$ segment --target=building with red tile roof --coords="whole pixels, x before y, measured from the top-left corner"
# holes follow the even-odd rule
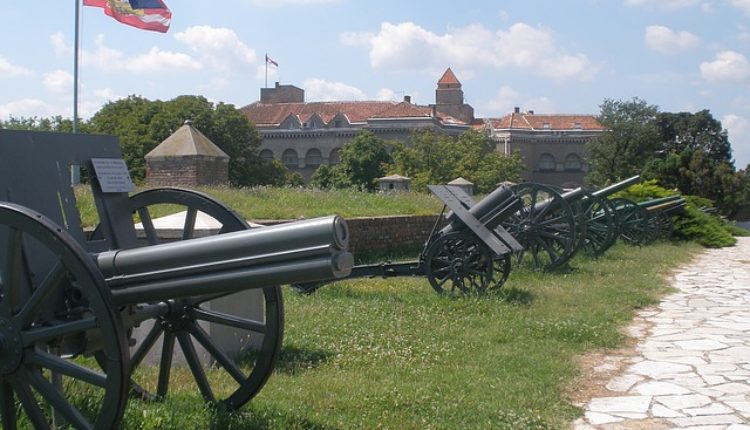
[[[295,86],[276,83],[274,87],[261,89],[261,100],[241,108],[250,121],[254,123],[263,137],[260,155],[264,160],[279,159],[288,169],[301,173],[307,181],[321,164],[333,165],[339,162],[339,150],[362,130],[368,130],[385,140],[408,141],[413,130],[427,129],[455,136],[472,129],[487,133],[497,144],[498,150],[508,153],[520,151],[526,166],[523,179],[562,186],[580,186],[588,169],[584,144],[605,131],[593,115],[542,115],[530,111],[522,113],[518,107],[511,114],[498,118],[475,118],[473,107],[465,103],[461,83],[449,67],[437,82],[435,104],[425,105],[412,104],[409,95],[401,101],[350,101],[304,102],[304,90]]]
[[[576,187],[584,184],[584,178],[589,169],[585,147],[587,142],[601,135],[606,129],[598,121],[594,115],[580,114],[537,114],[532,111],[522,112],[517,106],[513,112],[500,118],[485,118],[483,128],[496,143],[498,150],[505,153],[520,152],[526,168],[521,175],[527,180],[566,187]]]

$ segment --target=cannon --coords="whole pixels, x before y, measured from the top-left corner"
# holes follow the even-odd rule
[[[519,263],[528,260],[536,269],[551,270],[563,266],[574,256],[579,249],[583,249],[593,255],[600,255],[614,243],[617,237],[617,227],[614,208],[606,198],[640,181],[640,177],[635,176],[594,192],[589,192],[580,187],[573,190],[561,193],[553,187],[535,183],[523,183],[513,186],[523,204],[522,208],[503,223],[508,232],[518,239],[524,249],[518,253]]]
[[[686,201],[678,195],[648,200],[637,203],[625,198],[616,198],[611,201],[615,208],[620,236],[625,243],[632,245],[642,245],[651,243],[660,237],[668,237],[672,230],[670,214],[686,206]]]
[[[433,289],[440,294],[462,295],[482,293],[486,291],[500,289],[508,278],[511,268],[510,256],[523,248],[500,224],[520,208],[521,202],[511,188],[502,185],[477,203],[459,187],[444,185],[428,185],[429,190],[442,201],[444,205],[417,259],[403,262],[388,262],[354,266],[347,278],[410,276],[425,276]],[[300,283],[292,286],[300,293],[311,293],[326,283]],[[439,228],[444,219],[447,225]]]
[[[116,137],[0,130],[0,421],[4,429],[32,426],[38,428],[110,429],[119,426],[129,395],[156,401],[169,395],[174,380],[192,378],[201,396],[209,403],[230,410],[238,409],[256,395],[269,378],[279,353],[283,336],[283,304],[279,284],[345,277],[352,270],[353,258],[348,249],[348,231],[344,219],[334,216],[250,230],[246,222],[230,209],[203,193],[171,188],[149,190],[129,197],[132,186]],[[83,230],[70,177],[71,167],[80,167],[90,183],[100,223],[90,235]],[[185,210],[185,217],[176,242],[165,243],[158,237],[152,220],[164,206]],[[220,225],[212,237],[196,237],[196,220],[205,214]],[[144,238],[140,239],[135,224],[141,225]],[[145,366],[152,359],[155,366]]]

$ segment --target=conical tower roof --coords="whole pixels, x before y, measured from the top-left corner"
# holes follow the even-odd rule
[[[231,158],[198,130],[192,126],[192,122],[187,119],[181,127],[145,156],[145,158],[160,157],[174,157],[193,156],[197,155],[218,158]]]
[[[461,83],[460,82],[452,71],[450,67],[444,72],[444,73],[438,82],[438,85],[459,85],[460,87]]]

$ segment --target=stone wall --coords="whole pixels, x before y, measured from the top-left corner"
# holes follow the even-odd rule
[[[431,232],[437,216],[432,214],[423,216],[399,216],[377,217],[346,218],[350,233],[349,249],[353,252],[376,252],[387,251],[394,248],[405,246],[423,245]],[[264,225],[275,225],[286,221],[268,220],[254,220],[253,223]],[[446,225],[444,219],[438,227]]]
[[[219,159],[211,157],[193,156],[185,156],[183,157],[155,157],[146,160],[147,167],[146,182],[150,186],[173,186],[188,187],[206,185],[224,185],[228,183],[228,159]]]

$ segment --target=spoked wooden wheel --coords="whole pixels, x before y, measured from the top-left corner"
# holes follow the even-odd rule
[[[647,239],[649,233],[652,229],[649,223],[649,216],[647,211],[629,199],[621,198],[615,198],[610,201],[616,209],[619,237],[625,242],[631,245],[642,245]]]
[[[206,401],[234,410],[248,402],[263,386],[272,372],[280,351],[283,335],[283,305],[280,287],[271,287],[260,290],[249,290],[228,295],[216,295],[174,300],[161,304],[166,310],[157,317],[150,328],[140,327],[142,338],[132,352],[134,391],[145,397],[163,398],[170,393],[170,384],[191,375],[200,393]],[[178,205],[186,212],[176,239],[189,239],[195,237],[197,224],[206,215],[217,223],[216,233],[220,234],[249,228],[246,222],[227,207],[208,196],[194,191],[167,188],[145,191],[131,197],[133,212],[139,218],[149,245],[160,243],[153,221],[161,206]],[[147,361],[158,366],[146,366]]]
[[[113,309],[109,290],[97,266],[73,237],[47,218],[21,206],[0,202],[0,365],[0,412],[3,430],[32,427],[42,429],[70,426],[77,429],[110,429],[119,426],[127,396],[128,355],[119,316]],[[103,369],[88,355],[94,351],[101,351]]]
[[[557,268],[567,263],[574,253],[577,239],[576,215],[571,206],[562,198],[560,194],[550,187],[534,183],[524,183],[513,186],[514,190],[522,202],[522,208],[501,224],[513,235],[524,248],[518,255],[519,264],[530,264],[536,269],[551,270]]]
[[[426,275],[433,289],[439,293],[460,294],[481,293],[486,290],[493,278],[493,261],[490,249],[473,234],[466,232],[452,232],[439,237],[429,246],[424,261]]]
[[[501,290],[508,278],[511,270],[511,252],[498,257],[493,260],[493,277],[491,285],[488,288],[489,291],[495,292]]]
[[[586,230],[583,237],[582,248],[588,255],[595,256],[600,256],[616,242],[618,232],[615,209],[611,202],[607,199],[597,197],[588,192],[582,204],[584,209],[582,216],[583,222],[586,222]]]

